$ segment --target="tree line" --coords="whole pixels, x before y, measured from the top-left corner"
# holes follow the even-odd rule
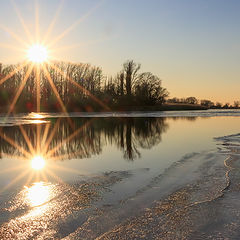
[[[59,96],[65,105],[67,110],[72,111],[77,111],[105,110],[104,106],[115,109],[124,106],[150,106],[163,104],[168,96],[166,88],[162,87],[162,82],[160,78],[150,72],[140,72],[141,65],[131,60],[129,60],[123,63],[122,68],[115,76],[105,76],[101,68],[87,64],[82,63],[54,62],[51,64],[44,64],[49,74],[45,73],[44,69],[40,67],[38,73],[40,84],[41,111],[57,110],[61,110],[59,99],[51,86],[54,85]],[[0,107],[5,107],[9,105],[19,89],[19,87],[27,74],[29,66],[25,66],[18,71],[20,64],[12,65],[4,65],[0,64],[0,81],[13,72],[16,71],[9,79],[0,85]],[[17,102],[15,111],[36,111],[36,80],[37,67],[35,65],[27,81]],[[50,76],[53,84],[48,81]]]
[[[240,101],[233,101],[235,102],[231,105],[230,103],[223,103],[225,104],[218,102],[214,103],[213,101],[207,99],[199,100],[195,97],[179,98],[173,97],[175,98],[171,98],[167,99],[166,103],[183,104],[200,105],[209,109],[233,109],[240,108]]]
[[[213,108],[222,108],[227,109],[240,107],[240,101],[234,101],[233,106],[228,103],[223,104],[219,102],[214,103],[213,101],[207,99],[199,100],[195,97],[179,98],[168,98],[169,94],[166,88],[163,87],[161,79],[157,76],[150,72],[141,72],[141,64],[137,63],[132,60],[126,60],[123,64],[119,72],[114,76],[104,76],[102,68],[83,63],[57,62],[50,64],[44,64],[45,68],[49,74],[45,73],[44,69],[40,67],[39,71],[34,67],[25,84],[19,97],[14,110],[16,112],[29,112],[37,110],[37,94],[36,85],[37,80],[36,75],[38,73],[40,84],[41,111],[63,111],[59,98],[60,98],[68,111],[87,111],[122,110],[135,109],[135,107],[142,107],[143,111],[148,106],[160,106],[165,103],[170,104],[182,104],[199,105],[206,109]],[[0,62],[0,111],[6,111],[13,100],[29,69],[29,65],[23,67],[19,70],[20,64],[2,65]],[[7,81],[1,82],[6,76],[10,76]],[[54,84],[56,92],[51,89]],[[48,81],[50,76],[52,84]]]

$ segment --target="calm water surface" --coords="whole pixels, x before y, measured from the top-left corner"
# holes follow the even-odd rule
[[[239,133],[239,111],[200,111],[198,112],[142,113],[120,114],[113,113],[99,114],[72,114],[70,118],[55,114],[41,114],[20,115],[6,119],[0,116],[0,155],[1,159],[0,182],[0,221],[1,227],[0,234],[3,239],[25,239],[50,238],[59,239],[63,238],[72,239],[84,238],[89,239],[98,237],[120,224],[130,217],[135,216],[140,210],[151,206],[155,201],[167,196],[182,186],[192,181],[200,174],[196,169],[210,159],[223,166],[229,149],[224,145],[228,136]]]

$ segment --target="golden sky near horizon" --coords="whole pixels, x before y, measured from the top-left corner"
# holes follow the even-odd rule
[[[215,102],[232,103],[236,100],[240,100],[238,89],[240,85],[238,79],[240,73],[238,62],[240,51],[239,43],[240,35],[238,29],[240,2],[232,0],[226,2],[222,0],[205,1],[175,0],[170,2],[166,0],[154,0],[148,1],[140,0],[124,1],[104,0],[85,1],[71,0],[66,1],[56,0],[50,1],[44,0],[40,1],[20,0],[11,1],[2,0],[0,12],[0,36],[1,40],[0,47],[0,62],[7,63],[15,63],[24,59],[26,52],[16,50],[15,48],[23,47],[6,29],[12,32],[27,42],[26,28],[34,36],[36,31],[36,2],[38,7],[39,33],[40,38],[44,38],[47,30],[52,22],[51,31],[48,37],[48,43],[57,38],[54,46],[57,50],[53,53],[56,59],[74,62],[87,62],[102,67],[104,73],[114,75],[120,70],[124,61],[128,59],[132,59],[142,64],[142,71],[150,71],[161,78],[163,82],[163,86],[167,88],[170,93],[170,97],[183,97],[194,96],[200,99],[210,99]],[[24,21],[26,29],[23,28],[22,23],[19,19],[19,13]],[[9,48],[10,44],[13,48]]]

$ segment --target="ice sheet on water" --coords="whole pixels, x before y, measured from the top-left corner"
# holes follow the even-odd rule
[[[181,111],[140,111],[118,112],[74,112],[66,113],[68,114],[62,113],[39,113],[19,114],[15,115],[14,118],[27,119],[42,119],[47,118],[70,117],[104,117],[102,118],[109,117],[204,117],[227,116],[240,116],[240,110],[234,109],[230,109],[228,110],[209,110]]]
[[[219,142],[220,142],[220,150],[225,153],[230,153],[235,155],[239,155],[240,153],[240,133],[236,134],[235,134],[219,137],[214,139]]]
[[[129,118],[134,117],[134,118],[141,117],[174,117],[172,118],[179,117],[187,118],[194,117],[201,117],[232,116],[240,116],[240,110],[232,109],[228,110],[211,110],[189,111],[143,111],[119,112],[77,112],[71,113],[73,112],[67,113],[43,113],[45,112],[37,113],[25,113],[12,115],[8,117],[2,113],[0,116],[0,126],[10,126],[28,124],[32,124],[43,123],[47,121],[46,119],[53,118],[62,118],[66,117],[77,118],[87,118],[96,117],[100,118],[119,117],[125,117]]]
[[[218,141],[231,142],[235,142],[240,143],[240,133],[236,133],[238,134],[233,134],[229,135],[216,138],[214,139]]]
[[[0,127],[5,127],[16,126],[28,124],[35,124],[44,123],[48,122],[46,120],[32,119],[26,119],[18,117],[10,117],[6,119],[7,118],[1,117],[0,118]]]

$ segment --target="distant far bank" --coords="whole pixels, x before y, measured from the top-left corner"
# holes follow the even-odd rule
[[[189,104],[175,103],[177,104],[171,103],[166,103],[161,105],[147,106],[122,106],[114,107],[108,110],[104,109],[96,108],[94,109],[87,106],[85,108],[81,107],[82,108],[76,108],[76,105],[74,109],[66,109],[70,112],[98,112],[115,111],[119,112],[132,111],[174,111],[195,110],[207,110],[208,108],[204,106],[196,104]],[[41,109],[41,112],[63,112],[58,108],[54,108],[52,109]],[[4,106],[6,107],[0,107],[0,113],[6,113],[9,108],[9,106]],[[32,112],[25,110],[21,109],[20,111],[14,111],[17,113],[21,113]]]
[[[196,104],[187,104],[175,103],[177,104],[170,103],[166,103],[161,105],[147,106],[124,106],[113,109],[115,111],[176,111],[193,110],[206,110],[209,108]]]

